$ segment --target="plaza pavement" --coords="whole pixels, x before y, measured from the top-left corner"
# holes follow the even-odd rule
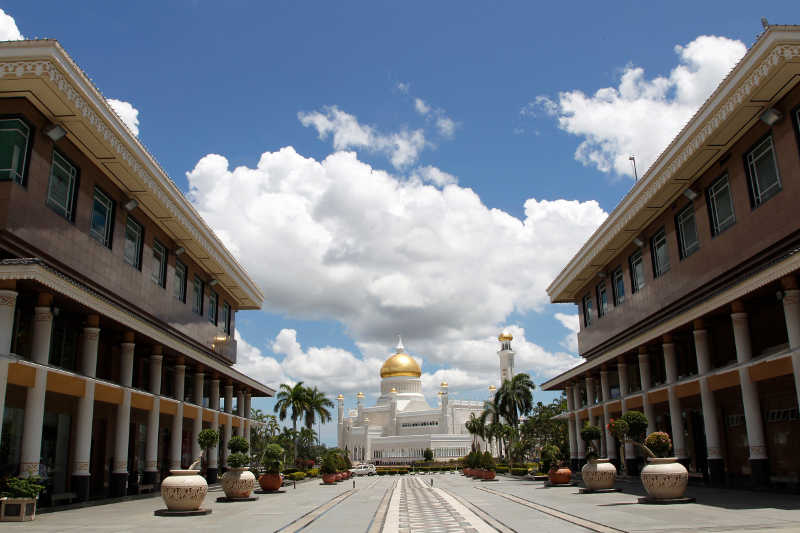
[[[800,532],[800,497],[793,495],[696,487],[688,487],[686,495],[697,498],[696,504],[661,506],[637,504],[637,498],[646,494],[638,482],[619,481],[616,485],[623,492],[585,495],[577,493],[580,487],[545,488],[543,483],[502,477],[495,482],[476,481],[457,474],[442,475],[374,477],[356,479],[354,490],[352,479],[333,486],[322,486],[316,478],[299,483],[282,494],[261,495],[257,502],[218,503],[219,489],[210,491],[203,506],[212,509],[212,515],[186,518],[155,517],[152,512],[164,506],[160,498],[150,498],[73,510],[39,514],[34,522],[2,524],[2,531],[93,533],[98,532],[164,533],[191,532],[195,533],[232,532],[392,533],[439,532],[453,533],[534,532],[570,533],[591,531],[599,533],[678,532]]]

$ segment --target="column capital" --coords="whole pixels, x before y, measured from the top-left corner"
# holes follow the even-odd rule
[[[639,354],[638,357],[640,364],[643,363],[647,363],[648,365],[650,361],[650,357],[649,354]]]
[[[708,335],[708,331],[704,329],[698,329],[693,332],[695,342],[701,342],[708,341],[709,336]]]
[[[788,289],[784,291],[784,295],[783,302],[784,305],[795,305],[800,304],[800,290],[796,289]]]
[[[733,326],[745,326],[749,325],[748,314],[744,312],[736,313],[731,314]]]
[[[176,376],[181,375],[185,375],[185,365],[174,365],[173,368]]]
[[[18,294],[15,290],[10,290],[0,289],[0,306],[15,307]]]
[[[664,356],[670,355],[674,355],[676,350],[675,345],[674,343],[666,343],[662,345]]]
[[[157,366],[161,366],[163,361],[163,356],[154,354],[149,357],[151,365]]]
[[[36,306],[35,309],[34,320],[40,322],[52,322],[53,318],[52,310],[50,306]]]
[[[83,341],[99,341],[99,336],[100,328],[96,327],[83,327]]]
[[[608,379],[610,375],[610,371],[608,370],[601,370],[600,373],[601,380],[606,379]]]

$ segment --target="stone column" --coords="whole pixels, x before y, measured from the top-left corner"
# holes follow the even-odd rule
[[[341,394],[337,397],[338,411],[337,434],[337,448],[344,449],[343,435],[344,427],[344,398]]]
[[[148,412],[146,449],[145,454],[145,466],[143,478],[143,484],[148,485],[155,485],[158,481],[158,449],[160,425],[160,405],[162,366],[163,357],[161,353],[163,348],[159,345],[154,345],[152,349],[152,353],[150,357],[150,391],[153,395],[153,405],[152,410]]]
[[[567,420],[568,424],[570,455],[570,468],[574,471],[578,471],[578,452],[576,428],[576,418],[577,414],[574,408],[574,397],[573,388],[570,381],[568,381],[565,389],[567,400],[567,409],[570,414],[570,418]]]
[[[628,371],[628,367],[625,356],[619,356],[617,366],[619,377],[621,401],[621,410],[623,415],[628,411],[627,406],[627,401],[626,397],[630,392],[629,378]],[[625,443],[624,449],[625,451],[625,463],[626,475],[631,476],[638,476],[638,461],[635,449],[635,445],[630,443]]]
[[[611,419],[610,414],[610,407],[609,403],[611,400],[610,375],[607,364],[604,363],[601,367],[601,388],[603,401],[604,421],[603,432],[605,436],[607,456],[619,472],[621,467],[616,444],[616,439],[611,435],[606,427]]]
[[[118,405],[116,411],[116,424],[113,466],[109,482],[109,492],[111,497],[122,497],[127,495],[129,441],[130,425],[131,393],[134,358],[134,332],[124,332],[123,341],[120,346],[121,357],[120,366],[120,384],[123,388],[123,399],[122,404]]]
[[[211,429],[219,432],[219,401],[220,397],[219,392],[219,374],[215,372],[212,376],[209,401],[210,407],[213,411],[211,425]],[[219,449],[217,445],[207,450],[208,455],[207,460],[207,483],[214,484],[218,482],[218,461]]]
[[[173,418],[170,441],[170,455],[171,469],[182,469],[182,442],[183,422],[185,383],[185,373],[184,356],[179,356],[174,367],[174,384],[173,389],[174,397],[177,401],[177,411]]]
[[[222,467],[227,468],[227,457],[231,454],[227,447],[232,435],[232,417],[233,389],[232,380],[228,379],[225,389],[225,412],[227,416],[225,417],[226,421],[223,434]]]
[[[0,281],[0,356],[10,355],[13,336],[13,330],[17,293],[15,289],[16,280]],[[9,364],[7,359],[0,357],[0,417],[4,411]],[[2,431],[2,422],[0,422],[0,434]]]
[[[750,380],[749,368],[740,368],[739,371],[741,391],[743,400],[750,456],[751,473],[755,487],[764,487],[770,485],[770,468],[763,428],[763,421],[758,395],[757,384]],[[737,359],[740,364],[749,361],[752,357],[752,346],[750,337],[748,317],[744,305],[741,301],[734,301],[732,305],[732,316]]]
[[[706,439],[709,481],[713,483],[725,483],[725,469],[724,460],[721,454],[721,442],[716,403],[714,393],[709,389],[707,377],[700,377],[699,381]],[[712,369],[709,345],[709,336],[703,320],[694,320],[694,337],[698,368],[698,372],[702,376]]]
[[[71,488],[77,495],[75,499],[78,502],[85,502],[89,500],[90,485],[91,443],[92,433],[95,384],[94,380],[85,380],[84,396],[78,398],[78,404],[76,421],[74,463],[71,479]],[[99,341],[99,315],[87,315],[86,320],[86,326],[83,330],[82,361],[82,373],[89,378],[94,378],[96,374],[96,366]]]
[[[781,280],[784,291],[783,305],[790,349],[794,350],[800,347],[800,291],[795,277],[786,277]],[[796,394],[800,403],[800,350],[791,356],[796,390]]]
[[[249,445],[250,443],[250,433],[251,407],[251,403],[252,395],[249,389],[248,389],[244,396],[244,416],[246,425],[244,429],[244,436]]]
[[[237,390],[237,404],[236,415],[239,419],[239,425],[236,429],[236,436],[244,436],[244,425],[242,419],[244,412],[244,393],[243,389]]]
[[[580,382],[576,381],[573,388],[574,398],[575,419],[574,422],[575,426],[577,450],[578,454],[577,468],[573,469],[575,471],[580,471],[580,470],[586,462],[586,444],[580,437],[580,431],[582,427],[581,419],[579,413],[582,407],[581,386]]]
[[[371,458],[371,440],[369,431],[369,427],[370,423],[368,418],[365,417],[364,422],[364,430],[365,434],[364,439],[364,443],[365,443],[362,460],[369,461]]]
[[[681,405],[680,400],[677,396],[675,386],[678,379],[678,369],[675,345],[671,334],[665,334],[662,339],[665,364],[666,376],[667,381],[673,445],[675,455],[684,466],[689,467],[690,459],[686,448],[685,429]]]
[[[202,365],[196,365],[194,380],[194,394],[193,403],[197,406],[196,417],[193,421],[192,428],[191,456],[193,462],[197,459],[201,452],[198,440],[199,434],[202,429],[203,419],[203,396],[204,374]]]
[[[36,368],[34,386],[27,389],[20,462],[20,477],[27,477],[31,475],[38,475],[40,458],[47,377],[48,372],[46,368]],[[39,293],[37,304],[35,309],[31,348],[31,358],[33,362],[45,365],[49,364],[49,358],[53,316],[51,310],[53,295],[46,293]]]
[[[650,358],[647,346],[639,346],[639,363],[640,377],[642,392],[643,411],[649,422],[647,435],[655,431],[655,417],[652,405],[649,400],[649,393],[648,391],[651,387],[651,377]]]
[[[597,390],[594,381],[594,377],[591,371],[586,371],[586,387],[587,395],[588,417],[589,424],[593,426],[597,426],[597,418],[592,410],[592,406],[596,404],[596,396]],[[597,449],[598,453],[602,453],[601,443],[599,439],[593,442]],[[591,450],[591,444],[587,447]]]

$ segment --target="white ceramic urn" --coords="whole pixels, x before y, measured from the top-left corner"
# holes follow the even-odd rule
[[[674,499],[681,498],[688,484],[688,470],[680,463],[676,457],[670,458],[649,458],[649,464],[643,468],[640,475],[642,482],[650,497],[658,499]]]
[[[254,474],[250,471],[248,467],[242,467],[240,468],[229,468],[222,476],[220,481],[223,490],[227,498],[249,498],[255,486],[256,480]]]
[[[189,511],[199,509],[206,496],[208,487],[206,480],[200,475],[200,471],[196,470],[171,470],[171,475],[166,478],[161,484],[161,495],[169,511]]]
[[[612,464],[608,458],[602,458],[591,461],[584,465],[581,471],[582,477],[589,490],[603,490],[612,488],[617,475],[616,467]]]

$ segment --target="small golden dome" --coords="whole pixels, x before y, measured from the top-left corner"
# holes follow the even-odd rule
[[[390,391],[390,393],[395,393],[397,392],[396,388],[392,388]]]
[[[513,340],[513,337],[510,332],[506,329],[504,329],[500,336],[498,338],[499,341],[509,341]]]
[[[442,382],[440,386],[444,387],[448,387],[448,386],[447,382]]]
[[[411,357],[404,353],[398,352],[387,359],[381,368],[380,373],[381,378],[391,377],[406,376],[421,377],[421,369],[418,363]]]
[[[359,392],[357,396],[359,398],[363,398],[364,396],[365,395],[361,392]]]
[[[337,398],[338,399],[344,399],[344,396],[340,394]]]
[[[496,387],[492,385],[489,388],[490,392],[492,390],[496,390]]]
[[[441,396],[442,394],[441,390],[438,394],[438,396]]]

